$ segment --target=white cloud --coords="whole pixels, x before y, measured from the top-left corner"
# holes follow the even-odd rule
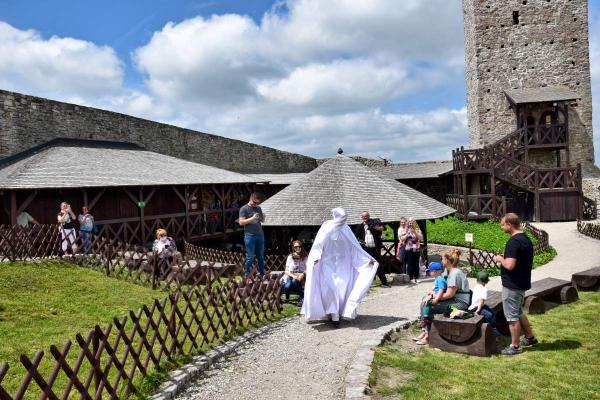
[[[70,38],[62,38],[54,36],[45,40],[34,30],[20,30],[0,21],[0,88],[42,95],[50,95],[55,98],[65,99],[70,96],[80,96],[84,98],[93,98],[94,96],[111,94],[121,89],[123,77],[123,68],[121,62],[112,48],[104,46],[98,46],[91,42]]]

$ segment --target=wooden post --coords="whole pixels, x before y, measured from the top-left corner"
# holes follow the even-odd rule
[[[11,225],[16,225],[17,223],[17,206],[16,193],[13,189],[10,193],[10,217]],[[56,222],[56,217],[55,220]]]
[[[146,229],[144,218],[144,207],[140,207],[140,203],[139,202],[143,202],[144,198],[143,192],[143,188],[141,186],[139,190],[139,195],[138,205],[140,221],[141,244],[145,245],[147,236],[145,232],[145,227]]]
[[[99,355],[100,342],[97,331],[95,329],[92,333],[92,348],[93,360],[94,364],[92,367],[94,378],[94,393],[98,394],[98,391],[102,383],[102,374],[100,364],[100,353]]]
[[[536,222],[540,222],[540,202],[539,181],[539,173],[540,172],[536,171],[535,176],[535,192],[534,203],[535,211],[534,213]]]
[[[578,205],[578,218],[580,221],[583,217],[583,203],[582,180],[582,171],[581,164],[577,162],[577,175],[578,197],[579,198]]]
[[[565,125],[565,133],[566,155],[566,165],[567,167],[571,165],[570,162],[570,143],[569,132],[568,105],[566,101],[564,105]]]
[[[189,187],[187,184],[184,189],[185,206],[185,224],[186,240],[190,240],[190,214],[189,216],[190,198]]]

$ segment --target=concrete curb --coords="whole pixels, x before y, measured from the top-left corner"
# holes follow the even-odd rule
[[[181,392],[196,378],[203,372],[207,370],[220,359],[224,358],[232,353],[241,346],[273,330],[288,322],[291,318],[288,318],[257,329],[252,330],[217,347],[200,356],[195,357],[192,362],[184,366],[169,373],[169,378],[164,382],[160,386],[153,395],[149,397],[149,400],[172,400],[175,396]]]
[[[416,319],[408,320],[398,321],[373,331],[373,335],[368,339],[363,342],[357,351],[346,376],[345,381],[345,399],[353,399],[351,400],[361,399],[366,400],[371,398],[369,395],[371,391],[368,381],[369,376],[371,372],[371,365],[373,361],[375,348],[381,345],[390,338],[393,333],[408,328],[417,321]]]

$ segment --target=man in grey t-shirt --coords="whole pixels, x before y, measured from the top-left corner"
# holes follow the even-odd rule
[[[246,261],[244,267],[244,275],[248,276],[251,272],[254,256],[256,255],[258,266],[258,272],[262,278],[264,275],[264,236],[261,223],[265,221],[265,216],[259,206],[262,198],[258,193],[252,193],[248,203],[240,208],[239,213],[239,224],[244,227],[244,242],[247,254]]]

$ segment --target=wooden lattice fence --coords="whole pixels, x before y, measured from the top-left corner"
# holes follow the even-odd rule
[[[582,234],[592,238],[600,240],[600,224],[596,223],[584,222],[578,219],[577,224],[577,230]]]
[[[494,253],[483,250],[475,249],[469,249],[468,258],[469,265],[473,266],[480,269],[499,267],[499,264],[494,261]],[[528,222],[524,222],[520,225],[522,229],[530,232],[536,239],[534,246],[534,255],[537,255],[550,249],[548,233],[547,232],[536,227]]]
[[[231,251],[207,248],[192,245],[191,243],[185,242],[184,247],[184,252],[186,256],[205,260],[218,263],[229,264],[244,264],[246,260],[246,254],[241,252],[235,252]],[[265,269],[268,271],[284,271],[287,258],[286,255],[265,255]],[[254,261],[254,268],[256,268],[256,258]]]
[[[13,366],[10,372],[8,363],[0,363],[0,400],[41,399],[81,399],[124,398],[137,390],[136,383],[167,360],[173,360],[180,355],[197,353],[232,336],[248,326],[264,322],[278,315],[281,310],[281,284],[278,278],[267,273],[263,279],[256,276],[243,280],[237,277],[242,268],[238,258],[215,257],[203,259],[210,249],[172,259],[161,253],[151,252],[140,246],[132,246],[113,239],[98,237],[87,243],[79,234],[68,243],[71,248],[65,255],[62,249],[63,240],[56,225],[43,225],[24,229],[17,226],[0,226],[0,261],[48,259],[60,256],[83,267],[97,269],[109,276],[164,290],[167,296],[121,318],[115,318],[105,327],[97,326],[86,334],[77,334],[75,343],[68,341],[62,346],[51,346],[48,352],[38,350],[32,358],[26,355],[20,357],[20,365]],[[9,393],[9,387],[19,387],[13,394]]]
[[[136,383],[166,360],[173,360],[180,355],[197,353],[232,336],[242,328],[270,320],[278,314],[281,306],[280,299],[281,286],[278,279],[268,277],[263,280],[250,280],[242,283],[232,279],[227,280],[217,279],[208,270],[203,280],[206,284],[187,291],[170,292],[162,301],[156,300],[149,306],[144,306],[136,312],[132,311],[125,317],[115,319],[105,327],[97,326],[86,334],[76,334],[76,343],[68,341],[62,346],[51,346],[49,353],[40,350],[31,358],[26,355],[20,357],[22,378],[10,377],[8,363],[0,364],[0,400],[18,400],[26,398],[57,399],[77,398],[82,399],[125,398],[131,393],[137,391]],[[8,379],[18,379],[19,385],[15,393],[10,394],[4,383]]]

